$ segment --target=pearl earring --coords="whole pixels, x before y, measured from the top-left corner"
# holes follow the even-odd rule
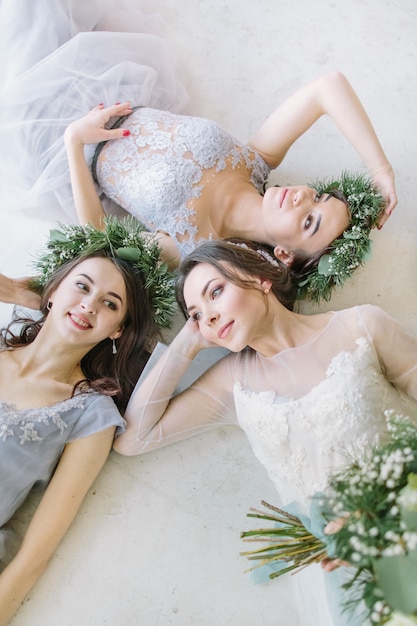
[[[268,288],[264,290],[264,294],[267,295],[270,291],[270,289]]]

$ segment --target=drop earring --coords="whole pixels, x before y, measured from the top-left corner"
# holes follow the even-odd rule
[[[115,340],[115,338],[113,338],[112,341],[112,353],[114,356],[117,352],[117,348]]]

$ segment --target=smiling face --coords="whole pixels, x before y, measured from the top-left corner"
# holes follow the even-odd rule
[[[242,350],[248,345],[253,346],[268,326],[267,315],[267,306],[263,292],[263,282],[259,279],[253,279],[253,288],[244,288],[228,280],[214,267],[207,263],[201,263],[193,268],[185,280],[184,285],[184,298],[189,315],[197,322],[201,333],[206,340],[236,352]]]
[[[328,194],[319,195],[314,189],[306,186],[297,186],[293,187],[269,187],[265,193],[262,204],[264,225],[270,245],[274,246],[275,256],[290,265],[294,251],[301,251],[311,257],[324,249],[342,233],[349,226],[349,214],[347,206],[343,201]]]
[[[89,258],[77,265],[62,281],[49,299],[53,305],[48,318],[50,324],[54,322],[60,333],[67,341],[90,348],[106,338],[119,338],[123,331],[122,326],[127,312],[126,295],[126,289],[121,273],[109,259],[101,258]]]

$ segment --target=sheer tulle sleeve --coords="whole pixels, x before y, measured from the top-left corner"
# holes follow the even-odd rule
[[[417,401],[417,338],[405,330],[400,324],[384,311],[378,307],[370,305],[360,307],[360,315],[363,323],[372,341],[378,356],[379,361],[388,381]]]
[[[183,391],[177,392],[187,374],[193,375],[195,362],[160,344],[151,359],[151,369],[147,368],[141,377],[133,393],[124,417],[127,422],[127,431],[115,440],[114,449],[123,455],[134,455],[150,451],[213,428],[227,424],[237,424],[233,395],[234,374],[236,355],[229,355],[219,361]]]

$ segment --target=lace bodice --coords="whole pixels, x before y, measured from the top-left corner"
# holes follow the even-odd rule
[[[371,446],[376,444],[386,433],[385,410],[395,410],[408,415],[411,409],[417,419],[417,407],[408,403],[386,379],[382,372],[371,343],[364,338],[358,338],[356,351],[351,352],[343,351],[335,356],[327,369],[326,378],[301,398],[289,400],[278,396],[272,391],[254,393],[236,382],[234,392],[239,423],[245,431],[255,453],[274,483],[284,504],[295,500],[308,511],[308,503],[313,494],[325,490],[329,474],[348,463],[352,459],[363,455]]]
[[[110,141],[104,147],[98,159],[96,172],[101,188],[107,196],[135,216],[151,230],[164,230],[175,240],[183,257],[195,247],[197,241],[211,238],[210,228],[201,234],[198,224],[198,201],[206,187],[218,173],[230,168],[242,167],[249,171],[250,181],[260,192],[270,171],[269,167],[261,157],[251,149],[237,141],[212,121],[202,118],[178,115],[156,109],[140,108],[132,113],[123,124],[132,134],[121,141]]]

